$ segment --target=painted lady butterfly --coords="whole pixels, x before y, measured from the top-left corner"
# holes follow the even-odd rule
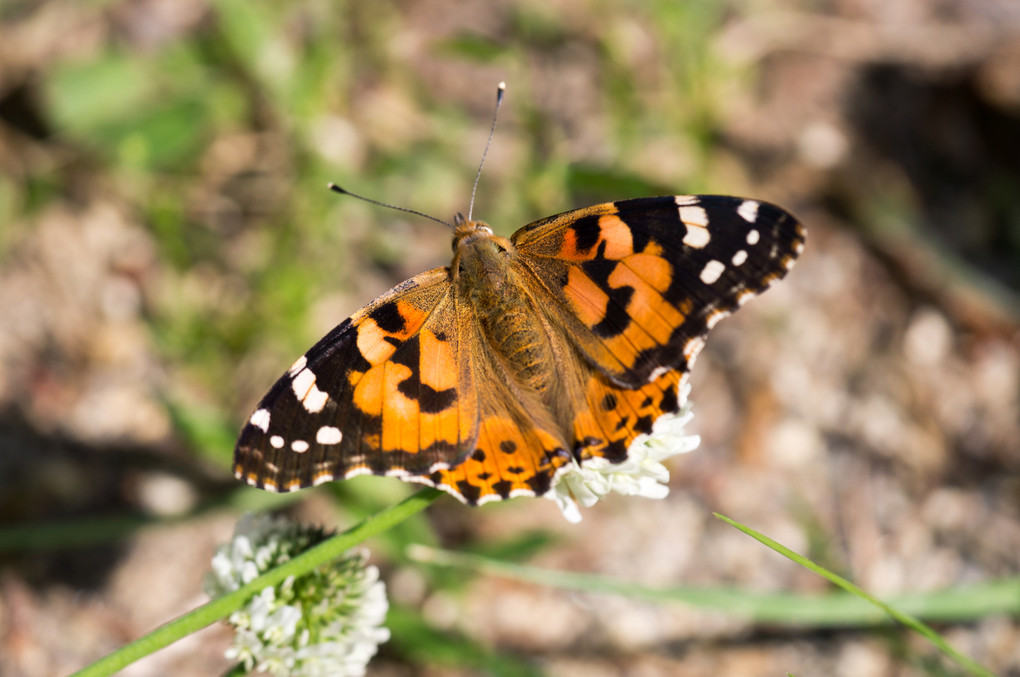
[[[692,365],[713,325],[787,274],[804,247],[805,230],[789,213],[769,203],[726,196],[668,196],[617,201],[571,211],[528,224],[508,239],[494,235],[487,224],[457,215],[452,265],[424,272],[392,289],[340,324],[293,364],[259,404],[241,432],[235,451],[234,474],[251,485],[274,491],[289,491],[360,474],[387,475],[440,488],[471,505],[517,496],[546,494],[565,463],[600,457],[616,463],[626,459],[631,442],[678,406],[677,385]]]

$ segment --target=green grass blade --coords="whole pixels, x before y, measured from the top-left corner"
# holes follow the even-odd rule
[[[933,629],[915,617],[896,608],[874,597],[850,581],[824,568],[766,536],[729,518],[714,512],[715,516],[796,563],[820,575],[846,591],[864,600],[880,609],[891,618],[925,637],[941,651],[962,666],[970,673],[984,677],[995,677],[992,673],[975,661],[964,655],[951,646],[946,640]]]

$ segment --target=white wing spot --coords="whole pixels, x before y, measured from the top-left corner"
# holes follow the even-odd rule
[[[692,195],[678,195],[673,198],[678,207],[679,206],[697,205],[700,201],[698,196]]]
[[[753,245],[757,244],[760,239],[760,234],[758,230],[752,229],[747,233],[746,240],[749,245]]]
[[[753,224],[757,219],[759,204],[757,201],[750,200],[746,200],[737,208],[737,213],[746,221]]]
[[[704,248],[710,242],[710,233],[707,227],[699,227],[688,223],[687,231],[683,239],[684,244],[693,248],[698,249]]]
[[[732,258],[732,264],[735,266],[739,266],[743,264],[748,258],[748,254],[746,250],[738,250]]]
[[[683,353],[688,362],[688,368],[692,365],[693,361],[701,351],[705,344],[704,338],[699,337],[692,337],[684,346]]]
[[[318,389],[315,384],[316,380],[315,374],[306,368],[298,372],[294,377],[291,385],[295,395],[309,413],[320,413],[328,400],[328,396],[325,392]]]
[[[260,429],[265,433],[268,432],[268,429],[270,421],[270,413],[267,409],[261,408],[255,411],[251,416],[250,420],[250,424]]]
[[[319,444],[328,445],[333,445],[339,443],[343,437],[342,433],[338,428],[330,426],[321,426],[316,433],[316,440]]]
[[[295,375],[291,383],[292,389],[298,399],[302,401],[310,389],[315,386],[316,377],[314,373],[307,369],[303,369]]]
[[[283,438],[279,435],[275,435],[270,437],[270,445],[275,448],[279,449],[283,447],[285,442]]]
[[[477,502],[478,507],[490,502],[494,502],[503,500],[503,497],[498,494],[487,494],[487,495],[480,497]],[[527,489],[513,489],[506,498],[515,498],[521,496],[528,496],[532,497],[536,496],[534,491]]]
[[[719,322],[730,314],[729,312],[721,310],[715,310],[706,317],[706,327],[710,330],[716,326]]]
[[[313,480],[312,485],[317,486],[324,483],[332,481],[334,478],[332,474],[327,473],[323,473],[316,476]]]
[[[291,443],[291,449],[295,452],[299,453],[303,453],[309,449],[309,443],[303,440],[296,440]]]
[[[688,225],[707,227],[709,222],[707,213],[703,207],[693,205],[687,206],[680,206],[678,210],[681,221]]]
[[[275,482],[266,479],[263,483],[262,488],[267,491],[274,493],[278,493],[279,489]]]
[[[755,297],[754,293],[748,290],[744,290],[738,294],[737,299],[736,297],[737,304],[741,306],[745,304],[750,300]]]
[[[311,413],[316,413],[321,412],[328,400],[328,395],[324,391],[318,390],[314,385],[309,391],[303,402],[305,409]]]
[[[288,374],[294,375],[301,371],[305,367],[307,363],[307,359],[305,355],[303,355],[298,358],[288,370]]]
[[[659,366],[654,369],[649,376],[648,383],[652,383],[653,382],[663,375],[673,370],[673,367],[665,366]]]
[[[705,265],[700,274],[701,281],[706,284],[712,284],[717,281],[725,270],[726,266],[721,262],[717,260],[711,260]]]

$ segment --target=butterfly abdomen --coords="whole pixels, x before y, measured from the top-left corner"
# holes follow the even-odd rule
[[[534,309],[518,301],[510,308],[504,307],[497,313],[490,314],[482,324],[488,342],[506,365],[509,372],[519,384],[542,394],[550,390],[552,385],[550,378],[554,371],[553,357],[545,335],[537,321],[537,316]]]

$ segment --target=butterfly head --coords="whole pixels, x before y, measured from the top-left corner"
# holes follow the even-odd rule
[[[508,239],[494,235],[490,226],[482,221],[470,220],[458,213],[454,220],[455,227],[453,242],[454,259],[452,267],[455,275],[477,279],[483,277],[490,277],[506,270],[506,261],[514,248]]]

